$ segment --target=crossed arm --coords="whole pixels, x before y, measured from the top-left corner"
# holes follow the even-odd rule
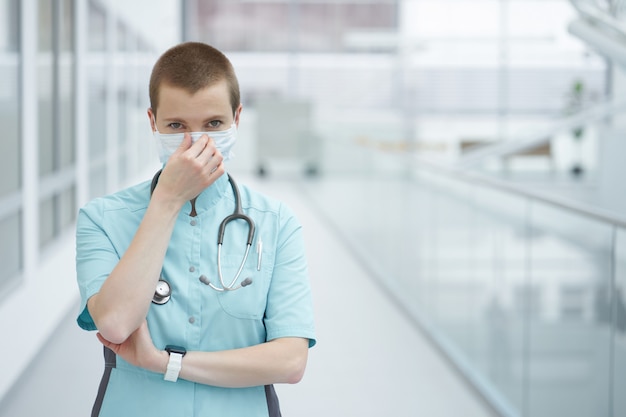
[[[283,383],[293,384],[299,382],[304,374],[308,353],[308,340],[301,338],[280,338],[262,344],[239,349],[211,352],[189,351],[183,358],[180,378],[199,383],[216,386],[235,388]],[[99,340],[129,363],[159,373],[165,373],[169,358],[167,352],[156,349],[152,342],[146,321],[126,340],[120,344],[111,343],[98,333]]]

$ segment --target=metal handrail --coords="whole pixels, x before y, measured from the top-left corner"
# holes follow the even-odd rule
[[[497,190],[538,201],[554,207],[560,208],[586,217],[610,224],[617,227],[626,228],[626,216],[621,216],[612,211],[598,208],[586,203],[567,198],[556,197],[554,194],[543,193],[520,186],[492,177],[480,173],[445,165],[428,160],[415,155],[415,161],[418,169],[426,169],[466,183],[481,185]]]
[[[526,136],[522,136],[514,139],[496,142],[494,144],[482,146],[475,150],[470,150],[456,161],[455,166],[459,168],[468,168],[474,166],[487,158],[494,157],[501,157],[530,150],[535,148],[550,141],[554,134],[574,129],[584,125],[602,120],[620,111],[626,110],[626,101],[617,101],[613,100],[599,104],[562,119],[538,131],[532,132]]]
[[[626,37],[626,25],[606,11],[600,9],[597,5],[593,5],[585,0],[569,0],[573,7],[580,13],[582,17],[593,22],[599,23],[619,34]]]
[[[610,6],[611,12],[615,15],[619,14],[621,11],[626,10],[626,0],[613,0]]]

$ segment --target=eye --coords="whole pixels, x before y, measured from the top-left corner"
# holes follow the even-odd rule
[[[177,130],[182,128],[184,126],[180,123],[176,122],[173,122],[167,125],[167,126],[172,129]]]
[[[214,120],[207,123],[207,126],[212,129],[215,129],[221,126],[222,122],[218,120]]]

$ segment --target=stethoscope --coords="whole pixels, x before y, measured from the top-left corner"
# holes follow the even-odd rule
[[[224,218],[220,224],[218,231],[218,249],[217,253],[218,276],[221,287],[214,284],[205,275],[201,275],[199,279],[203,284],[207,285],[214,290],[220,292],[234,291],[252,284],[252,279],[248,277],[243,280],[238,285],[237,283],[248,257],[255,233],[255,225],[252,219],[243,213],[241,206],[241,200],[238,186],[231,176],[227,174],[235,199],[235,208],[232,214]],[[248,235],[244,257],[235,276],[228,285],[224,281],[221,264],[221,253],[226,227],[229,222],[237,219],[245,221],[248,225]],[[159,279],[153,299],[153,303],[161,305],[167,303],[171,297],[171,286],[167,281],[162,278]],[[152,180],[150,192],[151,196],[157,185],[162,170],[159,170],[154,176]],[[259,246],[259,261],[256,268],[260,270],[261,250]]]

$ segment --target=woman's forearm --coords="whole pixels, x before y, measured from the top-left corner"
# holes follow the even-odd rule
[[[100,333],[108,340],[115,343],[121,343],[140,325],[145,318],[150,305],[161,270],[163,261],[181,204],[161,199],[156,199],[151,202],[141,223],[130,245],[101,288],[99,292],[89,299],[88,308]]]
[[[203,352],[191,351],[184,356],[179,378],[202,384],[216,386],[232,388],[239,388],[284,383],[294,384],[300,381],[305,371],[308,355],[308,340],[301,338],[280,338],[269,342],[245,348],[214,352]],[[169,356],[166,351],[162,351],[155,357],[155,361],[151,366],[154,372],[165,373]]]

